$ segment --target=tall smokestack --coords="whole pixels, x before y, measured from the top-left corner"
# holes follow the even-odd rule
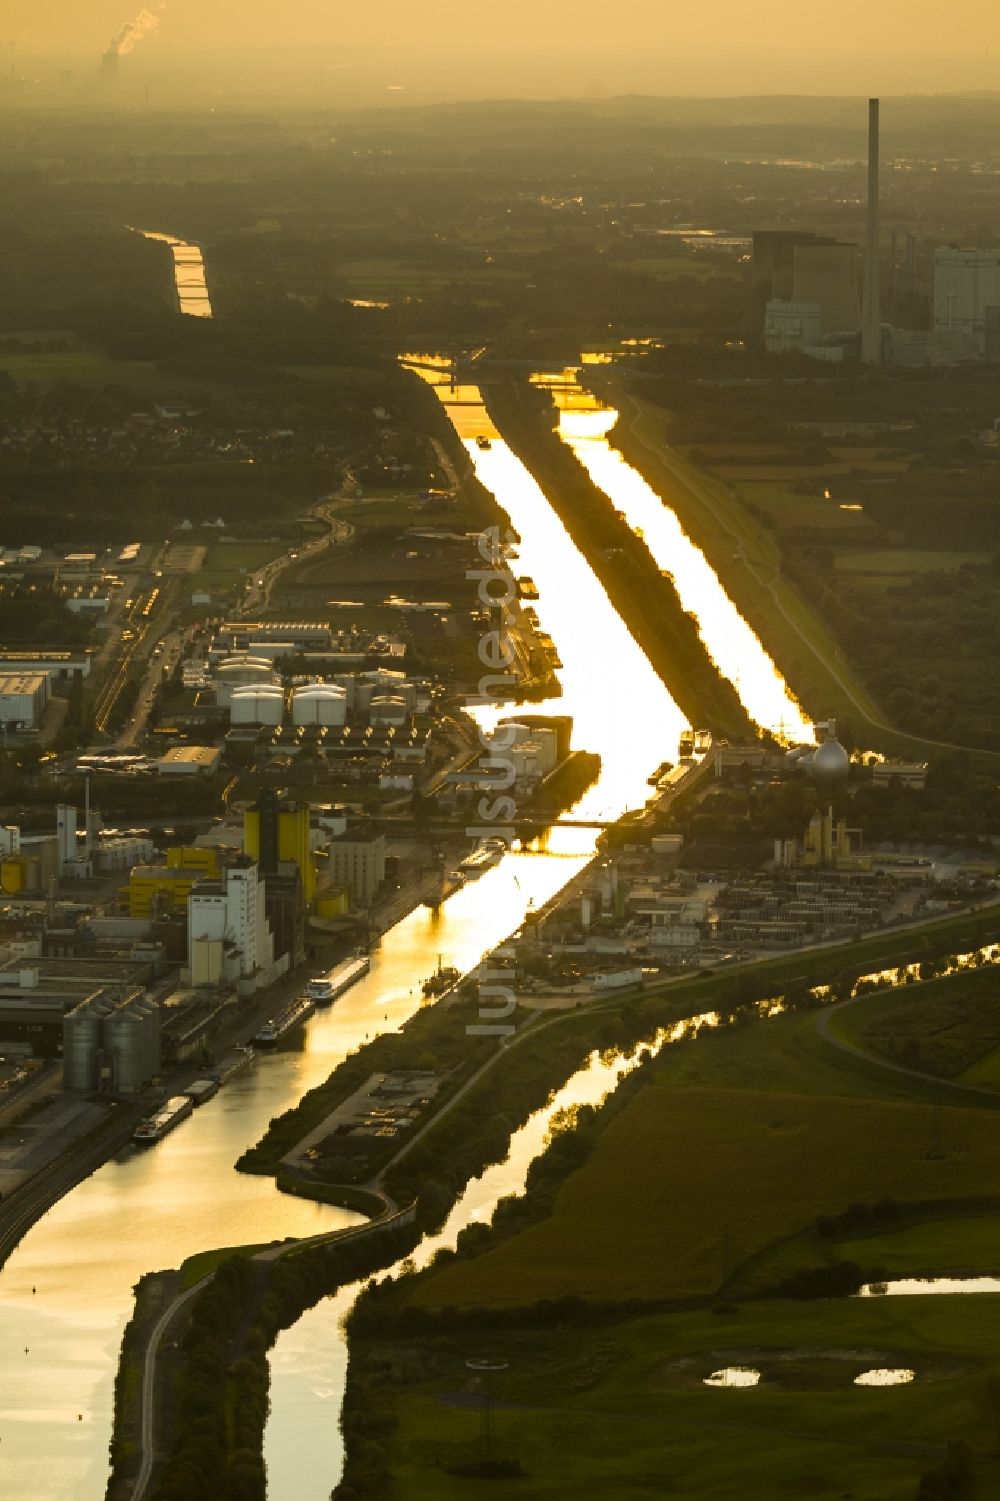
[[[873,97],[869,102],[868,186],[862,333],[862,360],[867,366],[881,365],[881,320],[879,274],[879,99]]]

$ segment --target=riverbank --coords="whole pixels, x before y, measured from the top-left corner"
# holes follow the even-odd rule
[[[943,751],[966,751],[972,761],[990,769],[1000,764],[1000,756],[986,751],[913,735],[894,727],[858,676],[829,629],[782,571],[781,556],[774,540],[747,511],[725,483],[706,474],[663,439],[665,413],[629,390],[626,377],[603,370],[588,377],[588,383],[621,414],[608,436],[608,440],[670,505],[722,580],[726,590],[804,703],[818,719],[832,715],[852,729],[858,742],[901,758],[932,757]]]
[[[663,575],[644,546],[586,474],[574,455],[560,441],[551,427],[553,411],[546,395],[527,384],[504,383],[485,387],[487,411],[511,449],[532,474],[638,644],[692,726],[703,726],[737,741],[753,738],[753,729],[732,685],[719,674],[704,648],[693,619],[682,608],[671,580]]]

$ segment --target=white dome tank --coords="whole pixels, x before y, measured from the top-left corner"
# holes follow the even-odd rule
[[[273,726],[280,725],[283,719],[285,698],[283,689],[276,685],[263,684],[241,687],[233,690],[230,701],[230,715],[232,724],[255,724]]]
[[[292,697],[292,723],[297,726],[307,725],[342,726],[346,723],[347,695],[344,689],[336,685],[320,682],[315,682],[294,690]]]
[[[372,697],[369,708],[369,716],[371,725],[380,724],[401,725],[406,723],[408,716],[405,700],[399,697],[388,695],[377,695]]]
[[[805,764],[809,774],[815,781],[827,784],[845,780],[849,773],[849,756],[839,741],[834,738],[827,738],[817,749]]]

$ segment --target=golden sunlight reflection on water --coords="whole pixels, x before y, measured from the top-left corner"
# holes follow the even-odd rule
[[[660,569],[671,574],[682,607],[696,618],[700,635],[718,670],[733,683],[752,721],[792,744],[814,739],[811,724],[752,629],[742,617],[705,556],[686,534],[673,510],[607,440],[619,415],[582,386],[571,369],[554,376],[539,375],[536,382],[549,388],[559,412],[559,435],[583,466],[596,486],[605,493],[633,530],[640,534]]]
[[[174,277],[180,311],[186,315],[211,319],[213,313],[207,287],[202,251],[199,246],[162,232],[137,230],[144,238],[164,243],[170,247],[173,259]]]

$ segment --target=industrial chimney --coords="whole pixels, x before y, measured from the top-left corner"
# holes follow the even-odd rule
[[[862,360],[867,366],[881,365],[881,324],[879,266],[879,99],[873,97],[869,102],[868,180],[867,218],[865,250],[862,334]]]

